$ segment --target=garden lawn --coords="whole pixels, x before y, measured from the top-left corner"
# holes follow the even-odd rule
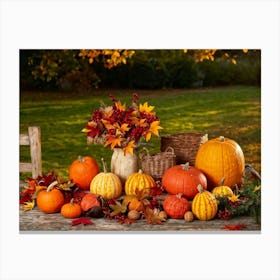
[[[182,132],[199,132],[208,133],[209,139],[222,135],[238,142],[244,153],[246,163],[250,163],[257,171],[261,173],[261,90],[257,87],[240,87],[236,87],[170,90],[156,90],[152,91],[142,90],[97,90],[92,93],[62,93],[22,92],[20,98],[20,133],[26,133],[28,126],[40,126],[42,135],[42,155],[43,173],[47,174],[53,171],[64,178],[68,179],[68,166],[80,155],[89,155],[95,157],[101,168],[101,156],[109,163],[112,153],[110,148],[97,145],[87,145],[85,134],[81,132],[93,110],[99,108],[101,100],[106,104],[111,104],[109,94],[113,95],[128,105],[131,103],[132,93],[137,92],[140,97],[139,104],[148,101],[149,105],[155,106],[155,111],[160,119],[163,129],[159,134],[164,135]],[[153,137],[149,143],[154,146],[148,146],[152,154],[160,151],[160,138]],[[20,147],[20,161],[30,161],[28,147]],[[20,174],[20,180],[26,179],[30,174]]]

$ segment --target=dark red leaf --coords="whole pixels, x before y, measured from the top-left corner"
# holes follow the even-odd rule
[[[77,226],[75,225],[81,224],[85,225],[94,224],[90,218],[80,218],[73,220],[71,223],[72,226]]]
[[[237,224],[235,225],[226,225],[221,229],[230,230],[241,230],[247,227],[243,224]]]

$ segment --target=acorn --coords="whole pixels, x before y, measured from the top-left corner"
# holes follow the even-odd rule
[[[184,215],[184,220],[188,222],[192,222],[194,220],[194,216],[192,212],[193,211],[187,211]]]
[[[131,219],[138,220],[140,217],[140,213],[138,211],[134,210],[130,210],[128,213],[128,215],[127,215],[129,219]]]

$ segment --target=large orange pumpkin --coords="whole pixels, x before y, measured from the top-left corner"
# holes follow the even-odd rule
[[[180,165],[176,165],[166,170],[162,178],[162,184],[168,193],[173,194],[177,194],[181,193],[188,199],[192,199],[198,192],[197,187],[200,183],[205,190],[207,187],[207,180],[204,174],[196,168],[188,165],[190,164],[188,163]]]
[[[47,189],[41,190],[39,192],[37,196],[37,205],[40,210],[45,213],[55,213],[60,211],[64,203],[65,202],[63,193],[60,190],[52,188],[59,183],[56,180],[49,185]]]
[[[243,152],[240,146],[233,140],[221,136],[214,139],[209,140],[201,145],[197,153],[195,161],[195,167],[202,171],[206,175],[208,184],[208,189],[211,190],[216,186],[219,186],[221,178],[225,178],[224,184],[232,188],[237,184],[240,185],[242,182],[242,178],[244,174],[245,168],[245,161]]]
[[[72,181],[81,189],[85,190],[89,190],[90,188],[90,184],[92,180],[99,172],[99,168],[97,162],[92,157],[88,156],[79,156],[78,159],[74,160],[70,166],[69,169],[69,176]]]

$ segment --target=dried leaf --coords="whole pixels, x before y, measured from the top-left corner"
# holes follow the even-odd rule
[[[149,224],[162,224],[163,221],[166,221],[166,219],[159,215],[160,211],[161,210],[154,208],[156,209],[152,209],[148,207],[145,210],[144,214],[147,222]]]
[[[226,225],[221,229],[230,230],[241,230],[247,227],[243,224],[237,224],[235,225]]]
[[[127,206],[129,202],[128,201],[126,202],[122,202],[122,204],[118,201],[117,200],[115,204],[109,204],[109,207],[114,211],[110,213],[110,216],[114,216],[120,213],[125,213],[127,210]]]
[[[85,225],[89,225],[94,224],[91,219],[92,218],[79,218],[74,220],[71,222],[72,227],[73,226],[75,226],[81,224]]]
[[[35,206],[35,200],[33,200],[30,202],[28,201],[27,203],[26,201],[22,207],[23,211],[28,211],[32,210]]]

